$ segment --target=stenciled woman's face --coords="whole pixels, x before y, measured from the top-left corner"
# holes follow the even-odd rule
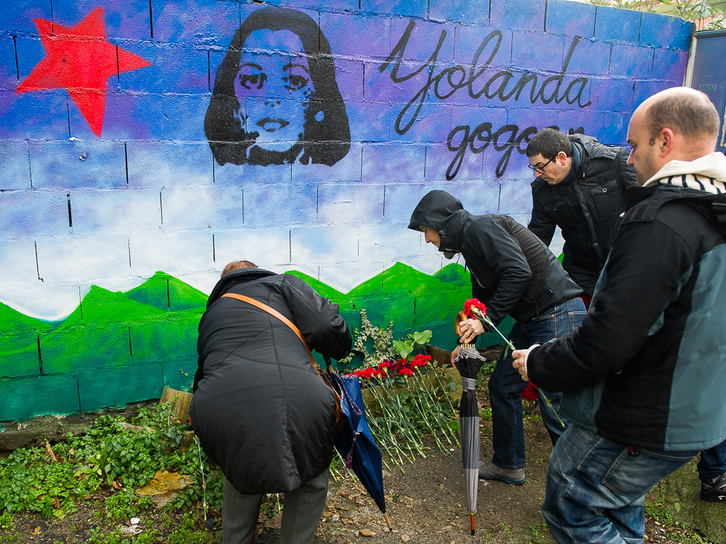
[[[237,75],[234,82],[234,91],[240,106],[240,117],[246,132],[252,136],[257,133],[255,145],[267,151],[285,152],[302,140],[305,110],[314,87],[310,78],[308,63],[299,37],[291,31],[256,30],[251,33],[245,41]],[[269,51],[286,51],[281,53]],[[249,49],[257,50],[250,53]]]

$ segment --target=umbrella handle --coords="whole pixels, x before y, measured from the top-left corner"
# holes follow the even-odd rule
[[[329,356],[325,354],[323,354],[323,356],[326,366],[326,370],[329,372],[333,371],[332,370],[332,364],[331,360]]]

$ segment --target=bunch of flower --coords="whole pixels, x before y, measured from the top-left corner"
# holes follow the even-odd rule
[[[486,314],[486,309],[485,305],[475,298],[473,299],[469,299],[465,302],[463,311],[469,318],[478,319],[489,326],[500,335],[510,349],[514,351],[515,347],[494,325],[490,318]],[[540,395],[548,406],[554,413],[557,418],[564,428],[564,423],[546,395],[540,390]]]
[[[430,355],[417,354],[411,362],[404,359],[400,359],[395,362],[388,360],[384,360],[376,366],[356,370],[352,373],[362,379],[372,379],[376,378],[381,379],[386,378],[407,377],[411,377],[418,368],[426,366],[432,359]]]

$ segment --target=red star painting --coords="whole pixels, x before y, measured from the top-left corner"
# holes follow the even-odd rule
[[[83,21],[72,27],[65,27],[44,19],[34,19],[47,55],[18,86],[16,93],[58,88],[65,88],[96,135],[101,136],[104,115],[108,78],[118,73],[129,72],[152,64],[136,55],[107,42],[102,8],[96,8]]]

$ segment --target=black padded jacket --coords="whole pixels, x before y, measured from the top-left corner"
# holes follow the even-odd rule
[[[190,411],[193,428],[208,456],[220,466],[225,476],[240,493],[253,494],[291,491],[329,467],[333,453],[333,425],[335,418],[335,396],[315,370],[301,341],[286,324],[264,311],[245,302],[221,296],[227,292],[247,295],[274,308],[296,325],[312,349],[337,359],[344,357],[351,348],[352,341],[347,325],[338,312],[338,306],[325,299],[297,277],[258,269],[245,269],[231,273],[219,281],[213,290],[199,325],[198,350],[199,359]]]
[[[532,215],[528,227],[535,234],[547,245],[551,243],[556,226],[560,226],[565,243],[563,249],[563,266],[573,280],[582,287],[586,294],[591,296],[620,223],[625,204],[624,196],[626,187],[635,186],[636,181],[633,169],[627,164],[628,152],[623,148],[603,145],[590,136],[577,134],[568,136],[574,148],[575,171],[558,185],[549,185],[540,177],[532,183],[533,204]]]

